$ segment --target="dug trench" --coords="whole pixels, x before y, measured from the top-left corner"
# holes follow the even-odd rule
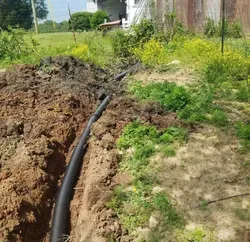
[[[118,168],[120,157],[116,149],[116,141],[127,123],[138,118],[161,128],[165,128],[179,122],[174,113],[164,113],[156,104],[140,105],[134,100],[126,96],[123,87],[126,82],[113,80],[106,71],[71,57],[58,57],[56,58],[49,58],[42,62],[40,66],[17,66],[6,72],[1,74],[0,79],[0,202],[0,241],[48,241],[51,227],[51,216],[57,192],[73,149],[87,121],[98,105],[104,94],[112,94],[112,100],[106,111],[98,122],[94,125],[78,183],[75,188],[75,194],[71,204],[71,218],[69,232],[71,241],[106,241],[107,236],[112,233],[118,241],[126,235],[114,214],[105,205],[112,195],[112,189],[116,184],[129,182],[129,178],[119,173]]]

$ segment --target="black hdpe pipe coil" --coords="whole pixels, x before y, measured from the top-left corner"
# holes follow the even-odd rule
[[[110,96],[107,96],[95,112],[91,117],[86,126],[81,136],[79,141],[74,150],[64,176],[62,183],[56,202],[53,214],[51,234],[50,235],[50,242],[60,242],[63,240],[63,236],[65,236],[67,232],[69,213],[70,202],[72,198],[73,194],[73,188],[76,182],[80,167],[82,163],[88,140],[90,133],[90,129],[93,123],[97,121],[101,117],[102,113],[106,108],[110,100]]]

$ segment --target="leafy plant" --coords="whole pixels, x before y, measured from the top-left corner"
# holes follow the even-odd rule
[[[103,11],[96,11],[92,16],[90,20],[90,25],[92,29],[96,29],[99,25],[104,23],[105,20],[109,21],[107,20],[109,20],[109,16],[108,16],[107,12]]]
[[[243,29],[242,22],[239,20],[238,19],[232,22],[227,19],[225,21],[225,25],[224,29],[225,33],[225,36],[231,38],[242,38],[243,36]],[[215,20],[208,18],[205,23],[204,28],[204,35],[210,38],[211,37],[220,37],[222,32],[222,21],[219,21],[218,24]]]
[[[156,150],[160,150],[170,144],[183,142],[187,137],[187,132],[182,127],[170,127],[162,131],[158,131],[155,127],[141,124],[139,120],[134,122],[127,125],[117,143],[117,147],[124,152],[123,159],[120,164],[120,169],[125,170],[131,175],[133,176],[132,187],[117,187],[114,191],[114,195],[110,202],[108,202],[107,206],[115,211],[122,222],[124,227],[131,233],[141,226],[146,226],[153,211],[157,210],[161,212],[163,226],[167,229],[174,227],[181,227],[184,222],[174,209],[164,193],[153,194],[152,191],[153,186],[157,184],[157,178],[153,167],[149,165],[150,157],[154,154]],[[125,152],[129,150],[131,152]]]
[[[114,51],[115,55],[119,57],[129,57],[132,53],[132,46],[131,48],[132,42],[132,36],[123,30],[117,30],[110,34],[110,37],[111,41]]]
[[[69,24],[71,30],[79,31],[89,30],[91,29],[90,20],[93,14],[94,13],[86,12],[77,12],[79,13],[75,13],[70,17]]]
[[[238,20],[232,21],[234,22],[229,23],[228,30],[228,37],[237,38],[241,38],[245,35],[244,34],[242,23],[241,21],[237,19]]]
[[[133,43],[137,43],[141,45],[142,44],[146,43],[152,38],[155,33],[154,27],[152,21],[147,19],[142,19],[139,24],[132,26]]]
[[[220,110],[215,110],[212,114],[211,120],[213,124],[216,124],[214,125],[224,127],[228,125],[229,121],[228,122],[228,117],[226,113]]]
[[[0,59],[6,59],[10,60],[19,59],[23,56],[33,52],[33,49],[31,43],[29,45],[28,43],[25,39],[25,31],[21,29],[10,29],[7,31],[2,31],[0,34]]]
[[[166,37],[167,41],[171,41],[173,40],[175,36],[184,35],[185,35],[186,32],[183,25],[179,20],[178,22],[176,11],[172,11],[165,14],[165,26],[167,30],[166,33],[167,36]]]
[[[236,125],[236,133],[237,135],[240,139],[250,141],[250,123],[240,122],[239,121]]]
[[[153,202],[154,208],[161,212],[161,213],[163,217],[163,223],[168,227],[174,227],[179,228],[177,227],[182,227],[183,223],[182,219],[180,216],[172,206],[166,196],[165,193],[162,192],[157,194],[153,197]]]
[[[208,37],[213,37],[218,36],[218,30],[219,32],[218,26],[215,20],[208,18],[205,23],[204,28],[204,35]]]
[[[134,49],[134,53],[142,62],[144,64],[147,66],[155,66],[165,64],[169,61],[168,60],[165,49],[161,43],[155,39],[151,39],[146,43],[144,45]]]
[[[250,96],[248,84],[246,85],[243,84],[242,86],[241,84],[237,91],[235,95],[237,101],[244,102],[246,102],[250,100]]]
[[[189,229],[181,230],[177,231],[176,240],[178,242],[216,242],[216,240],[213,234],[210,232],[198,227],[193,230],[187,230]]]
[[[159,102],[166,110],[171,111],[178,111],[182,109],[188,104],[190,103],[191,99],[191,97],[184,87],[178,86],[174,83],[164,82],[166,83],[158,83],[150,84],[146,86],[142,86],[140,82],[134,82],[130,87],[130,91],[135,95],[142,100],[155,101]]]
[[[206,66],[205,71],[205,76],[206,80],[210,83],[215,83],[215,84],[228,81],[240,81],[248,79],[248,76],[250,72],[250,65],[249,61],[244,58],[240,53],[233,51],[228,51],[223,55],[219,55],[221,54],[215,55],[213,56]]]
[[[84,44],[78,44],[77,46],[72,49],[71,54],[74,56],[86,61],[87,59],[88,61],[89,55],[89,50],[88,45]]]

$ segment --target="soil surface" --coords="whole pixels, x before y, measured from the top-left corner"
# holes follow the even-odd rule
[[[112,235],[115,241],[130,241],[127,237],[127,231],[123,231],[122,227],[118,218],[111,210],[106,208],[105,204],[111,199],[114,186],[121,184],[129,184],[132,180],[128,175],[117,172],[118,165],[121,157],[120,157],[116,148],[116,142],[126,124],[139,118],[146,123],[156,125],[160,130],[179,123],[174,113],[162,113],[158,106],[150,105],[143,106],[139,105],[133,100],[125,98],[119,98],[111,102],[106,112],[94,126],[91,139],[89,144],[89,148],[84,160],[84,164],[79,181],[77,185],[74,199],[71,207],[72,217],[71,227],[72,225],[71,237],[72,241],[104,242],[108,242],[108,236]]]
[[[43,61],[40,67],[23,65],[14,68],[4,73],[0,73],[0,103],[1,107],[0,114],[0,241],[43,241],[46,233],[49,229],[51,211],[58,186],[68,160],[72,145],[84,127],[85,123],[99,102],[99,98],[103,98],[104,94],[113,93],[119,94],[121,89],[119,84],[113,85],[105,71],[70,57],[61,57],[53,59],[48,58]]]
[[[174,113],[166,113],[155,103],[139,104],[133,99],[126,96],[124,89],[125,81],[114,81],[106,71],[71,57],[59,57],[57,58],[45,58],[39,67],[26,65],[18,66],[0,74],[0,241],[47,242],[49,238],[52,211],[59,186],[74,147],[87,121],[106,94],[112,94],[112,100],[100,119],[93,126],[87,152],[84,158],[83,164],[70,209],[71,217],[68,241],[77,242],[108,242],[108,235],[112,234],[116,241],[132,241],[114,213],[104,205],[111,199],[113,187],[119,184],[130,184],[132,177],[117,170],[121,158],[116,148],[116,142],[126,124],[138,118],[161,129],[180,123]],[[169,158],[153,157],[151,161],[162,165],[161,186],[180,213],[184,215],[188,228],[201,226],[215,234],[217,241],[248,241],[249,236],[250,222],[242,220],[242,212],[250,210],[250,196],[244,196],[213,203],[202,207],[202,202],[215,200],[231,196],[249,193],[250,168],[241,166],[243,162],[250,159],[249,155],[241,155],[238,151],[239,144],[230,133],[223,132],[211,126],[203,126],[191,131],[189,142],[178,151],[176,157]],[[187,78],[181,70],[174,74],[164,73],[158,74],[145,72],[134,76],[133,79],[141,79],[146,83],[169,80],[185,86],[197,78],[190,73]]]
[[[17,66],[4,73],[0,73],[0,225],[0,241],[48,241],[51,222],[51,215],[57,191],[73,149],[87,121],[105,95],[112,94],[112,100],[102,118],[93,126],[93,137],[90,141],[88,151],[85,157],[81,175],[75,190],[75,195],[71,205],[71,235],[72,241],[105,241],[105,236],[111,232],[118,238],[124,233],[119,222],[112,212],[105,208],[105,204],[112,194],[112,188],[118,183],[125,179],[123,175],[117,175],[119,156],[115,147],[115,143],[125,125],[129,122],[138,118],[162,128],[178,123],[176,115],[172,113],[165,113],[154,103],[144,106],[138,105],[134,100],[124,97],[123,82],[114,81],[104,70],[91,66],[71,57],[60,57],[56,58],[45,58],[39,67],[28,65]]]
[[[186,219],[188,229],[199,227],[203,227],[209,231],[213,231],[216,242],[223,241],[246,242],[250,240],[244,240],[247,231],[250,227],[250,222],[239,216],[240,213],[244,213],[250,209],[250,202],[248,178],[250,174],[250,167],[243,167],[243,162],[250,159],[250,155],[243,155],[238,151],[239,143],[230,132],[223,132],[211,126],[204,126],[199,128],[191,134],[189,142],[178,150],[176,157],[161,159],[165,171],[161,175],[162,185],[176,206]],[[218,201],[205,205],[204,201]],[[216,200],[227,198],[221,202]],[[159,162],[158,157],[154,158]],[[234,198],[229,197],[240,195]]]

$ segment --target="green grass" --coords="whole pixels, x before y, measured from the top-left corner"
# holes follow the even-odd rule
[[[242,166],[246,168],[249,167],[250,167],[250,160],[247,160],[243,162],[242,165]]]
[[[137,81],[131,83],[130,88],[131,93],[138,97],[139,99],[147,101],[156,101],[160,103],[166,110],[171,111],[178,111],[184,108],[185,106],[191,102],[191,97],[184,87],[178,86],[174,83],[165,82],[163,83],[155,83],[144,86],[142,86],[141,82]]]
[[[192,230],[184,229],[186,230],[180,230],[176,232],[176,237],[175,241],[178,242],[215,242],[216,240],[213,234],[209,231],[207,231],[203,228],[200,228],[198,227]]]
[[[78,46],[76,45],[86,44],[88,47],[88,55],[84,59],[85,61],[96,64],[98,66],[103,67],[107,67],[112,65],[120,61],[114,58],[114,53],[110,38],[109,36],[104,37],[100,32],[95,32],[91,31],[93,32],[76,33],[77,44],[75,44],[72,33],[50,33],[34,35],[26,34],[24,37],[25,42],[29,47],[29,51],[18,58],[10,60],[11,59],[4,59],[0,60],[0,68],[10,67],[13,64],[38,64],[41,58],[48,56],[69,55],[73,55],[72,50]]]
[[[228,126],[229,122],[227,114],[223,111],[219,110],[215,110],[212,114],[211,121],[213,124],[219,127],[224,127],[224,128]]]
[[[120,169],[129,173],[134,178],[130,187],[124,187],[118,186],[114,191],[113,199],[106,205],[110,208],[112,208],[120,219],[124,227],[131,233],[139,227],[147,226],[150,217],[153,211],[159,211],[161,215],[161,224],[165,230],[170,230],[173,228],[181,227],[183,225],[183,221],[181,217],[172,206],[165,193],[162,192],[157,194],[152,194],[152,188],[158,184],[157,171],[154,165],[150,164],[150,158],[157,152],[161,152],[163,148],[169,147],[169,151],[171,149],[171,155],[174,155],[175,149],[171,146],[175,144],[180,144],[187,141],[187,131],[181,127],[176,126],[170,127],[162,131],[157,130],[155,126],[144,125],[138,120],[127,125],[117,143],[117,147],[123,152],[123,157],[120,163]],[[159,231],[151,236],[159,238],[160,234]],[[133,152],[126,152],[130,150]]]
[[[236,209],[235,212],[236,216],[242,220],[243,221],[250,221],[250,211],[247,209]]]
[[[33,35],[33,37],[40,45],[41,46],[45,48],[48,47],[64,46],[71,45],[75,43],[74,41],[73,34],[70,32],[62,32],[60,33],[45,33],[41,34]],[[77,42],[81,43],[82,42],[86,39],[89,34],[89,32],[84,32],[86,33],[76,33],[76,38]]]

